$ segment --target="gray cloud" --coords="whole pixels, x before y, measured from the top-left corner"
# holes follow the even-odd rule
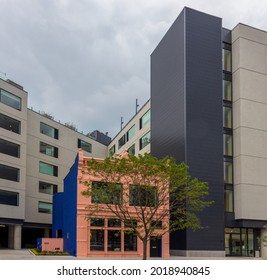
[[[186,1],[170,0],[74,0],[0,0],[1,7],[0,12],[1,25],[0,34],[1,41],[0,56],[0,71],[7,73],[7,77],[21,84],[29,94],[29,106],[35,109],[52,113],[57,121],[75,123],[80,131],[87,132],[98,129],[104,132],[108,131],[112,137],[117,133],[120,127],[120,117],[123,116],[125,124],[135,112],[135,98],[141,106],[149,99],[150,89],[149,82],[150,55],[164,34],[185,5],[223,18],[223,25],[228,28],[233,28],[239,21],[263,29],[267,29],[266,17],[267,9],[264,1],[234,1],[190,0]]]

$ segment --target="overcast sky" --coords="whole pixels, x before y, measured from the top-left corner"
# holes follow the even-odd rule
[[[103,132],[108,132],[113,138],[120,128],[120,118],[123,117],[125,125],[135,112],[135,102],[137,98],[140,107],[150,98],[150,55],[170,26],[185,6],[199,10],[222,18],[224,27],[232,29],[240,22],[262,29],[267,30],[267,3],[263,0],[190,0],[186,1],[180,0],[0,0],[0,77],[4,79],[10,79],[22,85],[28,93],[28,108],[33,107],[37,111],[44,111],[52,114],[57,121],[74,123],[80,131],[86,133],[97,129]]]

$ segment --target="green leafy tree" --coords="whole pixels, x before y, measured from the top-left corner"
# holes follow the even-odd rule
[[[102,183],[91,182],[89,181],[83,182],[88,188],[83,195],[92,197],[92,204],[88,204],[88,219],[95,217],[97,213],[108,210],[112,212],[116,218],[123,222],[127,230],[138,236],[143,244],[143,259],[147,259],[147,244],[150,239],[162,236],[168,232],[189,228],[195,230],[202,227],[196,213],[201,211],[213,202],[205,200],[208,194],[208,186],[206,182],[200,182],[197,178],[192,179],[189,174],[187,165],[183,163],[178,165],[173,158],[169,157],[158,159],[149,154],[144,155],[108,158],[103,161],[98,161],[93,159],[88,162],[88,172],[98,178]]]

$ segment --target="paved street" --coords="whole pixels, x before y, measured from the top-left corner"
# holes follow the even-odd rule
[[[111,258],[95,258],[91,257],[85,258],[78,258],[71,256],[36,256],[32,254],[29,250],[25,249],[20,250],[16,250],[0,249],[0,260],[84,260],[86,259],[90,260],[97,259],[101,260],[105,259],[106,260]],[[244,258],[238,257],[214,258],[193,257],[184,257],[172,256],[171,255],[170,260],[221,260],[261,260],[261,258],[243,257]],[[122,258],[118,257],[119,258],[112,258],[117,260],[120,259],[124,259],[126,258]],[[152,258],[153,260],[157,260],[162,258]],[[167,259],[163,259],[161,260],[165,260]],[[133,258],[130,259],[133,260]]]

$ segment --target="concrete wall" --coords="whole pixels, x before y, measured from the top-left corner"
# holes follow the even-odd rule
[[[0,138],[20,145],[20,157],[18,158],[3,154],[1,154],[0,163],[2,164],[20,169],[19,182],[15,182],[7,180],[0,179],[0,189],[19,193],[19,206],[14,206],[4,205],[0,204],[0,218],[15,219],[24,219],[25,215],[25,200],[26,178],[26,152],[27,130],[27,92],[12,85],[4,80],[0,79],[0,88],[17,96],[21,98],[21,110],[18,110],[0,102],[0,112],[5,115],[17,120],[21,122],[21,132],[20,134],[1,128],[0,129]]]
[[[87,155],[94,157],[101,157],[105,158],[107,155],[107,147],[86,136],[75,131],[59,123],[49,119],[33,111],[28,110],[28,129],[27,152],[27,171],[26,210],[25,221],[31,223],[39,223],[52,224],[52,215],[50,214],[38,212],[38,203],[39,201],[52,203],[52,195],[39,192],[39,181],[47,182],[57,185],[59,192],[63,191],[63,180],[68,173],[71,167],[74,162],[78,152],[78,138],[92,144],[92,153],[83,152]],[[52,176],[40,173],[39,170],[39,163],[40,161],[57,166],[58,168],[58,176]],[[58,158],[53,157],[40,153],[40,141],[49,144],[58,148]],[[55,139],[41,133],[40,132],[40,121],[57,129],[58,129],[58,139]]]
[[[244,219],[267,220],[266,204],[267,196],[267,97],[267,92],[266,88],[267,76],[267,72],[266,68],[267,62],[267,36],[266,32],[242,24],[238,24],[232,31],[233,83],[233,118],[234,140],[234,184],[235,198],[234,202],[235,214],[235,219]]]

